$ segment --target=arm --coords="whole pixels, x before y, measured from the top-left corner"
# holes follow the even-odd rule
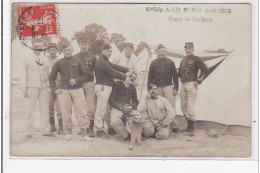
[[[126,77],[125,74],[118,71],[113,68],[112,67],[111,65],[112,63],[101,61],[100,64],[101,62],[101,66],[100,66],[102,70],[106,73],[107,73],[114,78],[123,79],[127,78]]]
[[[201,73],[198,78],[197,82],[198,84],[202,83],[202,82],[205,78],[206,75],[207,77],[209,73],[209,69],[208,68],[203,61],[199,58],[198,57],[197,64],[198,67],[201,71]]]
[[[117,109],[124,111],[123,110],[123,106],[125,106],[121,103],[116,101],[116,92],[118,89],[118,87],[116,83],[115,83],[112,90],[109,100],[110,104]]]
[[[178,76],[175,64],[176,63],[172,62],[172,74],[174,86],[174,88],[177,92],[179,87]]]
[[[123,73],[127,73],[129,70],[129,69],[115,64],[111,63],[110,62],[110,66],[114,69],[118,71]]]
[[[56,62],[53,67],[49,77],[49,80],[50,88],[55,92],[57,89],[56,83],[57,75],[59,71],[59,64]]]
[[[78,63],[79,63],[79,68],[80,76],[75,79],[76,83],[76,84],[86,82],[87,81],[88,73],[84,65],[80,59]]]
[[[150,64],[148,76],[147,89],[149,85],[149,84],[153,84],[153,75],[154,71],[153,64]]]
[[[133,86],[132,100],[132,105],[134,109],[137,109],[137,107],[139,103],[138,99],[137,98],[137,92],[135,87]]]
[[[170,125],[172,121],[173,121],[176,116],[175,111],[168,100],[166,99],[164,99],[164,104],[166,111],[166,117],[163,122],[164,125]]]
[[[181,71],[182,61],[181,61],[178,71],[178,77],[181,78]]]

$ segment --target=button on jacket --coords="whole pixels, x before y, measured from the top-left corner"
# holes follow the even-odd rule
[[[77,89],[82,87],[82,83],[87,81],[87,73],[85,68],[83,64],[79,58],[73,57],[63,57],[65,58],[61,59],[55,63],[50,75],[49,78],[50,87],[54,90],[58,89],[57,88],[55,80],[56,80],[58,72],[61,76],[61,82],[59,88],[62,89]],[[75,79],[77,84],[72,86],[70,83],[70,79]]]
[[[135,86],[131,84],[130,85],[129,87],[126,87],[124,83],[120,81],[116,82],[115,82],[113,86],[112,92],[110,96],[110,104],[114,107],[120,110],[122,110],[123,106],[126,105],[126,104],[131,105],[136,109],[139,102],[137,98],[137,94]]]
[[[81,52],[79,54],[75,55],[77,58],[80,58],[85,67],[88,74],[87,81],[85,82],[93,82],[94,80],[94,73],[96,61],[97,60],[96,56],[90,54],[86,52],[87,53]]]
[[[166,58],[158,58],[153,61],[152,62],[150,66],[148,77],[148,85],[150,84],[154,84],[158,87],[163,87],[171,85],[174,83],[174,89],[177,90],[178,90],[179,85],[178,82],[178,77],[176,68],[174,62],[168,58],[164,57]]]
[[[190,56],[186,56],[181,62],[180,67],[178,72],[178,76],[182,79],[181,80],[182,83],[196,81],[199,83],[203,82],[202,81],[203,76],[207,76],[209,72],[209,70],[208,68],[202,60],[198,57],[193,55],[188,55]],[[199,77],[198,76],[197,78],[199,69],[201,70],[201,73]],[[201,80],[196,80],[199,79]]]
[[[30,87],[33,88],[49,88],[49,85],[48,78],[50,74],[50,66],[48,61],[46,57],[42,56],[31,55],[33,56],[26,57],[23,59],[21,71],[21,86],[24,88]]]
[[[125,73],[129,71],[128,68],[122,67],[109,62],[107,58],[105,56],[101,55],[100,56],[97,61],[95,66],[96,78],[96,84],[109,86],[112,87],[113,85],[114,78],[119,79],[125,79]]]

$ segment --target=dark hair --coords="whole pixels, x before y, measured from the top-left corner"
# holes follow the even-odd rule
[[[148,91],[152,89],[154,88],[152,87],[158,87],[154,84],[149,84],[148,87]]]

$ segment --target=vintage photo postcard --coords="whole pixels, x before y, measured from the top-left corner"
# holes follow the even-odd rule
[[[12,4],[11,39],[11,88],[10,111],[10,157],[21,157],[120,157],[215,158],[250,158],[252,154],[252,135],[251,130],[253,122],[252,109],[252,4],[132,4],[48,3],[22,3],[16,2]]]

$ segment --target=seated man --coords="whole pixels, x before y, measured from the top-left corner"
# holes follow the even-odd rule
[[[110,118],[111,116],[110,124],[118,135],[125,140],[130,139],[130,134],[126,128],[122,120],[122,118],[124,118],[128,116],[130,116],[130,114],[137,114],[133,112],[135,112],[139,103],[138,99],[137,98],[137,94],[135,86],[132,84],[136,77],[134,74],[131,76],[126,78],[126,80],[122,81],[118,81],[114,83],[111,95],[110,96],[110,100],[109,100],[111,105]]]
[[[143,123],[143,135],[147,137],[149,137],[155,134],[155,138],[160,140],[164,139],[168,139],[170,131],[170,125],[176,116],[175,112],[169,101],[165,98],[159,95],[158,94],[157,86],[153,84],[149,84],[148,89],[148,93],[143,103],[138,106],[138,111],[141,113],[146,113],[147,115],[146,119],[148,120]]]

